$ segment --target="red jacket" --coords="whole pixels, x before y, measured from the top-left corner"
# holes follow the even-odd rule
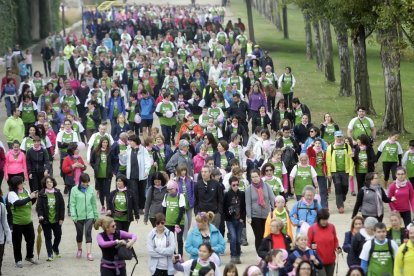
[[[72,176],[73,171],[71,166],[75,163],[71,156],[68,156],[64,158],[62,165],[62,171],[65,175]],[[86,166],[83,160],[82,157],[79,157],[78,160],[78,162],[84,165],[85,165],[81,170],[84,171],[86,170]]]
[[[307,153],[309,160],[309,164],[314,168],[316,168],[316,153],[313,148],[313,146],[309,147],[308,146]],[[323,156],[322,161],[323,162],[322,167],[323,172],[326,177],[327,173],[326,156],[326,152],[323,152]]]
[[[321,260],[324,265],[334,264],[336,259],[336,250],[339,246],[335,226],[332,224],[328,223],[327,227],[322,228],[318,223],[314,223],[308,230],[308,246],[311,248],[312,243],[316,243],[317,247],[316,251]]]

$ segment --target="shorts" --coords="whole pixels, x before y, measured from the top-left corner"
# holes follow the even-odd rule
[[[142,119],[141,122],[141,127],[146,127],[151,128],[153,124],[153,119]]]

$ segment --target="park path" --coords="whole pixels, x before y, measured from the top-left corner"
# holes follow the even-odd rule
[[[99,261],[101,253],[96,243],[96,236],[98,231],[93,230],[93,243],[92,252],[95,257],[95,261],[89,262],[84,258],[80,260],[75,258],[76,249],[75,236],[75,228],[70,218],[66,216],[63,226],[63,238],[60,246],[62,258],[50,263],[46,261],[46,252],[44,244],[40,256],[39,265],[30,265],[24,261],[24,268],[20,269],[15,268],[13,257],[13,250],[11,245],[6,245],[2,271],[4,275],[48,275],[61,276],[82,275],[99,275]],[[151,275],[148,271],[148,261],[146,247],[146,239],[147,235],[151,229],[151,225],[144,225],[142,216],[139,223],[132,222],[130,230],[138,235],[138,240],[134,247],[140,260],[135,270],[134,275]],[[334,194],[331,194],[329,203],[333,211],[330,220],[336,227],[341,246],[342,244],[344,232],[348,231],[351,219],[351,209],[355,203],[355,198],[350,196],[346,204],[346,213],[340,216],[335,209]],[[257,257],[254,248],[254,235],[249,225],[247,229],[248,235],[248,240],[250,245],[242,248],[243,253],[241,257],[243,264],[237,265],[240,276],[246,266],[257,263]],[[43,65],[39,54],[41,47],[41,43],[33,47],[33,63],[34,71],[39,70],[43,73]],[[180,0],[172,1],[158,0],[156,5],[165,5],[169,4],[178,5],[188,5],[191,0]],[[221,5],[221,0],[196,0],[196,4],[205,5]],[[339,263],[339,275],[345,275],[347,268],[345,259],[340,256]],[[0,122],[0,127],[2,130],[6,119],[6,115],[3,103],[1,103]],[[229,244],[226,242],[226,255],[221,257],[224,264],[230,261]],[[229,19],[236,21],[231,12],[227,9],[225,23]],[[57,176],[58,188],[63,189],[63,182],[61,178]],[[137,1],[128,1],[129,3],[144,4],[148,4],[148,1],[139,0]],[[35,212],[33,212],[34,224],[36,230],[38,223]],[[59,172],[58,161],[54,161],[54,171]],[[128,271],[131,271],[134,262],[129,261],[127,265]],[[0,132],[0,140],[5,144],[3,132]],[[93,171],[89,166],[87,171],[92,177]],[[25,257],[25,246],[23,241],[22,252]],[[7,185],[3,183],[2,189],[4,193]],[[290,201],[287,206],[291,207],[294,202]],[[67,201],[67,195],[64,200]]]

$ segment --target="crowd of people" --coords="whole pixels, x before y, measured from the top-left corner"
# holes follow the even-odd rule
[[[167,276],[182,272],[186,275],[222,275],[220,268],[227,241],[230,245],[231,262],[224,267],[224,275],[238,275],[237,265],[242,263],[242,246],[253,244],[260,262],[247,267],[242,275],[334,275],[339,254],[348,253],[347,262],[350,268],[346,275],[409,275],[414,266],[414,227],[411,214],[414,210],[414,139],[405,153],[396,133],[392,133],[374,149],[376,130],[373,120],[366,116],[366,108],[360,107],[348,126],[339,126],[328,112],[320,123],[312,116],[310,108],[294,95],[296,80],[290,67],[276,68],[268,52],[247,38],[242,20],[224,22],[225,10],[221,7],[131,6],[128,12],[118,11],[111,15],[95,14],[83,34],[70,33],[67,37],[51,33],[40,53],[44,64],[44,73],[26,66],[32,58],[16,48],[9,51],[20,59],[18,73],[10,67],[2,81],[1,92],[8,118],[3,129],[7,145],[0,146],[0,174],[7,184],[2,186],[4,204],[0,204],[0,269],[5,243],[12,242],[16,268],[23,268],[22,237],[26,242],[26,261],[35,264],[34,253],[35,234],[33,222],[38,220],[43,230],[48,262],[61,257],[59,246],[62,236],[62,222],[70,218],[75,224],[77,249],[76,257],[92,261],[92,228],[102,228],[96,239],[102,253],[100,264],[101,275],[126,275],[126,262],[138,235],[130,232],[130,224],[143,216],[143,222],[153,227],[145,241],[148,254],[149,274],[156,276]],[[349,194],[356,197],[350,232],[341,233],[329,222],[330,214],[337,212],[346,219],[345,202],[349,201]],[[388,228],[384,223],[385,202],[391,209]],[[255,241],[247,241],[247,226],[252,228]],[[57,189],[57,178],[63,179],[64,189]],[[328,206],[328,197],[335,197],[335,206]],[[339,244],[338,235],[345,235],[344,245]],[[292,208],[287,207],[287,200],[295,201]],[[84,172],[90,166],[93,176]]]

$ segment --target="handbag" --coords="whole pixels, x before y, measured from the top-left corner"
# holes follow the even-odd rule
[[[134,256],[133,249],[129,248],[128,248],[124,245],[119,244],[119,245],[116,246],[117,252],[117,260],[132,260],[133,256]]]

